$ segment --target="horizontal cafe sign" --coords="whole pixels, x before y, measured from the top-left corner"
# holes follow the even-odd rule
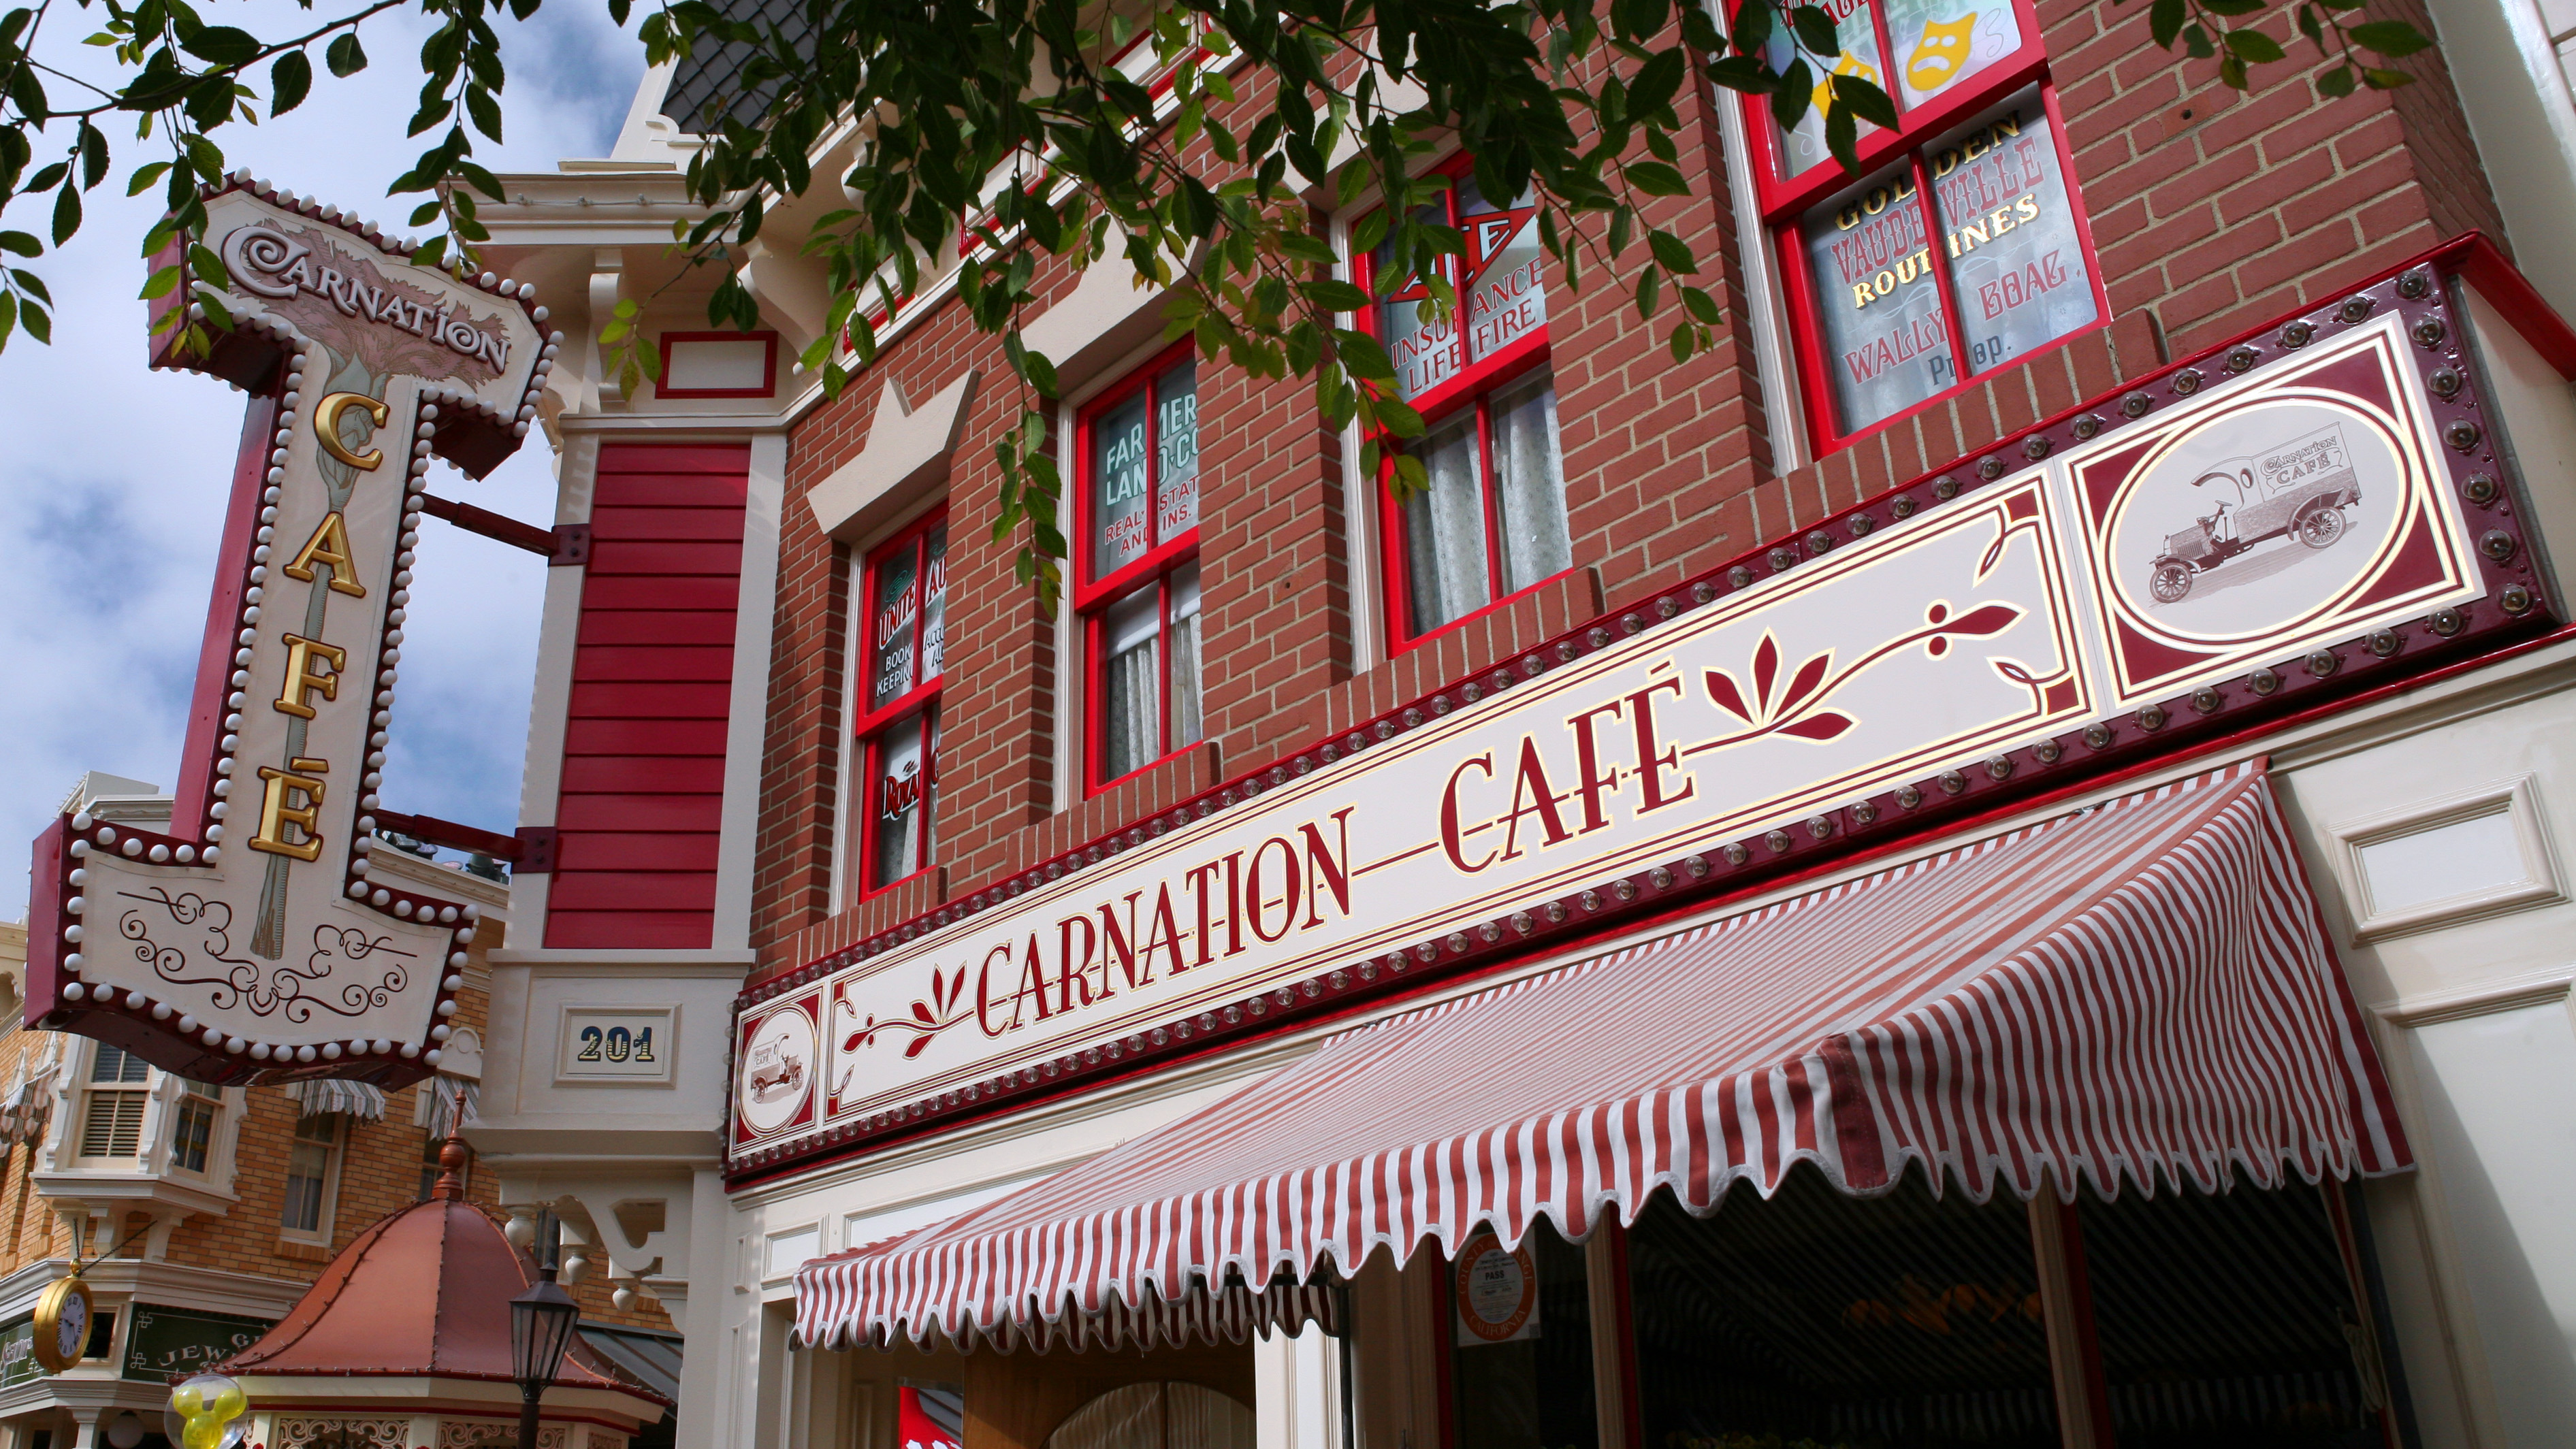
[[[2458,374],[2425,383],[2444,358],[2414,318],[2448,314],[2437,290],[2408,282],[2329,333],[2295,323],[2257,359],[2182,371],[2013,449],[2017,471],[1990,457],[1965,489],[1952,477],[1768,551],[1768,569],[1704,582],[1668,621],[1573,637],[1126,836],[1099,864],[1097,851],[932,918],[913,938],[817,964],[745,1002],[737,1021],[733,1148],[738,1171],[1253,1026],[1250,1018],[1567,927],[1637,899],[1936,811],[1970,782],[2164,745],[2217,711],[2278,702],[2400,652],[2434,656],[2482,599],[2499,626],[2536,620],[2538,575],[2481,508],[2499,495],[2483,435],[2459,432]]]

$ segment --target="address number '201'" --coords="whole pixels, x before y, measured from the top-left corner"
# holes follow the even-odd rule
[[[603,1030],[596,1026],[585,1026],[579,1033],[581,1048],[576,1057],[576,1061],[624,1063],[630,1060],[640,1063],[654,1063],[653,1028],[646,1027],[631,1031],[625,1026],[614,1026]]]

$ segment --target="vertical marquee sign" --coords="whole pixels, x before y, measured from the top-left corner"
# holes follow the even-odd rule
[[[221,1083],[330,1076],[397,1086],[427,1075],[439,1061],[477,908],[370,879],[369,856],[430,458],[443,457],[473,477],[489,472],[524,440],[561,334],[547,334],[530,285],[412,267],[401,244],[335,209],[241,178],[206,196],[208,244],[225,263],[232,328],[194,356],[162,340],[151,365],[210,373],[251,394],[172,819],[167,834],[66,814],[36,840],[27,1009],[29,1022],[101,1038],[196,1080]]]

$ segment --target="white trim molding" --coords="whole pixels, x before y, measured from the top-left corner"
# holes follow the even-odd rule
[[[2564,879],[2543,822],[2534,775],[2525,774],[2325,828],[2323,843],[2352,919],[2352,942],[2358,945],[2567,900]],[[2519,870],[2492,872],[2486,881],[2430,899],[2379,903],[2368,853],[2416,837],[2490,821],[2509,832]]]
[[[2576,967],[2563,967],[2457,991],[2407,997],[2372,1008],[2373,1014],[2390,1027],[2409,1030],[2445,1022],[2563,1002],[2576,986]]]
[[[913,406],[897,380],[889,376],[883,384],[864,450],[813,486],[804,497],[821,531],[846,544],[859,542],[927,493],[943,486],[981,373],[969,369],[918,407]]]

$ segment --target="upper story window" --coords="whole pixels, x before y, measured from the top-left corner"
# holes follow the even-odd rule
[[[1777,245],[1813,434],[1820,452],[2102,320],[2107,314],[2036,18],[2027,0],[1831,0],[1844,50],[1833,69],[1880,83],[1899,110],[1896,131],[1860,123],[1861,179],[1848,181],[1825,147],[1822,84],[1798,127],[1783,130],[1762,101],[1750,105],[1762,215]],[[1786,34],[1775,37],[1775,64],[1789,60]]]
[[[1203,730],[1200,689],[1199,442],[1195,359],[1185,341],[1081,409],[1077,425],[1080,506],[1076,600],[1081,616],[1089,684],[1090,720],[1087,775],[1092,788],[1105,787],[1200,740]]]
[[[222,1107],[221,1088],[188,1079],[176,1108],[170,1156],[171,1166],[175,1169],[202,1174],[206,1169]]]
[[[286,1236],[328,1241],[331,1233],[330,1223],[342,1148],[343,1113],[327,1112],[300,1116],[290,1145],[280,1226]]]
[[[77,1157],[91,1160],[136,1159],[141,1154],[141,1130],[147,1096],[148,1065],[141,1058],[104,1042],[95,1045],[84,1105]]]
[[[856,793],[862,819],[853,833],[861,855],[857,873],[862,895],[906,879],[933,863],[940,688],[944,667],[947,529],[944,507],[911,525],[868,556],[861,596],[866,606],[865,669],[856,735],[862,786]]]
[[[1393,634],[1406,645],[1571,567],[1572,555],[1555,394],[1550,370],[1544,261],[1532,195],[1503,204],[1483,196],[1462,157],[1447,168],[1453,183],[1424,217],[1462,232],[1466,255],[1441,259],[1441,274],[1457,288],[1458,309],[1446,322],[1425,315],[1428,289],[1418,276],[1386,293],[1363,321],[1389,350],[1401,398],[1424,414],[1429,431],[1406,449],[1423,459],[1429,484],[1397,504],[1391,489],[1384,494],[1386,595]],[[1358,284],[1376,293],[1388,250],[1354,260]]]

